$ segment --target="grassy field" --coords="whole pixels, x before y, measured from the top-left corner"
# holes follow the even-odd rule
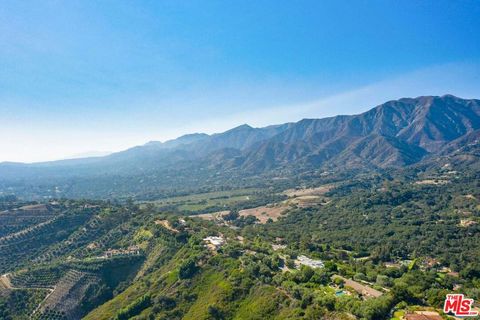
[[[224,207],[238,203],[256,199],[255,193],[259,190],[252,187],[252,189],[243,189],[224,191],[213,192],[174,197],[149,202],[161,207],[171,205],[177,205],[179,210],[188,211],[197,211],[206,209],[212,207]]]

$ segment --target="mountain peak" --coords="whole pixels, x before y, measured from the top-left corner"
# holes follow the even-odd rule
[[[444,94],[446,95],[442,95],[441,98],[449,98],[460,99],[460,98],[454,95],[450,94]]]
[[[255,129],[253,127],[247,124],[243,124],[241,125],[240,125],[229,130],[227,131],[247,130]]]
[[[144,146],[154,146],[160,145],[164,144],[160,141],[157,141],[153,140],[151,141],[150,141],[144,144]]]

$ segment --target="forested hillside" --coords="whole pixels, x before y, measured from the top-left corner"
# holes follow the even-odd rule
[[[424,162],[416,166],[368,173],[351,171],[343,174],[325,172],[309,175],[298,174],[294,179],[266,187],[231,189],[210,192],[181,190],[167,197],[149,201],[112,202],[62,199],[26,203],[12,196],[2,198],[0,250],[1,250],[0,312],[2,319],[228,319],[347,319],[353,316],[362,319],[388,319],[415,310],[439,310],[447,292],[460,292],[474,299],[480,299],[480,227],[480,187],[474,144],[431,162]]]

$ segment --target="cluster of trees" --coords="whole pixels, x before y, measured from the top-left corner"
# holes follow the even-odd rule
[[[346,251],[357,257],[368,256],[376,263],[412,259],[416,257],[434,257],[443,265],[460,272],[468,279],[478,278],[478,271],[480,267],[480,208],[477,181],[467,177],[444,185],[419,185],[396,181],[384,183],[377,188],[358,189],[352,194],[337,196],[333,195],[329,204],[313,208],[297,208],[276,223],[263,225],[246,231],[251,235],[255,234],[270,240],[280,237],[293,249],[307,251],[313,254],[321,254],[326,244]],[[474,222],[466,227],[460,224],[463,218]]]

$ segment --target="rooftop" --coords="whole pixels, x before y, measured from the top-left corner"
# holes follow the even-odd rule
[[[315,260],[307,257],[303,255],[297,257],[296,263],[298,266],[303,265],[305,265],[314,268],[323,268],[324,266],[324,265],[323,261],[319,260]]]
[[[225,241],[223,237],[214,236],[210,236],[203,239],[204,241],[209,243],[217,247],[218,247],[224,244]]]

